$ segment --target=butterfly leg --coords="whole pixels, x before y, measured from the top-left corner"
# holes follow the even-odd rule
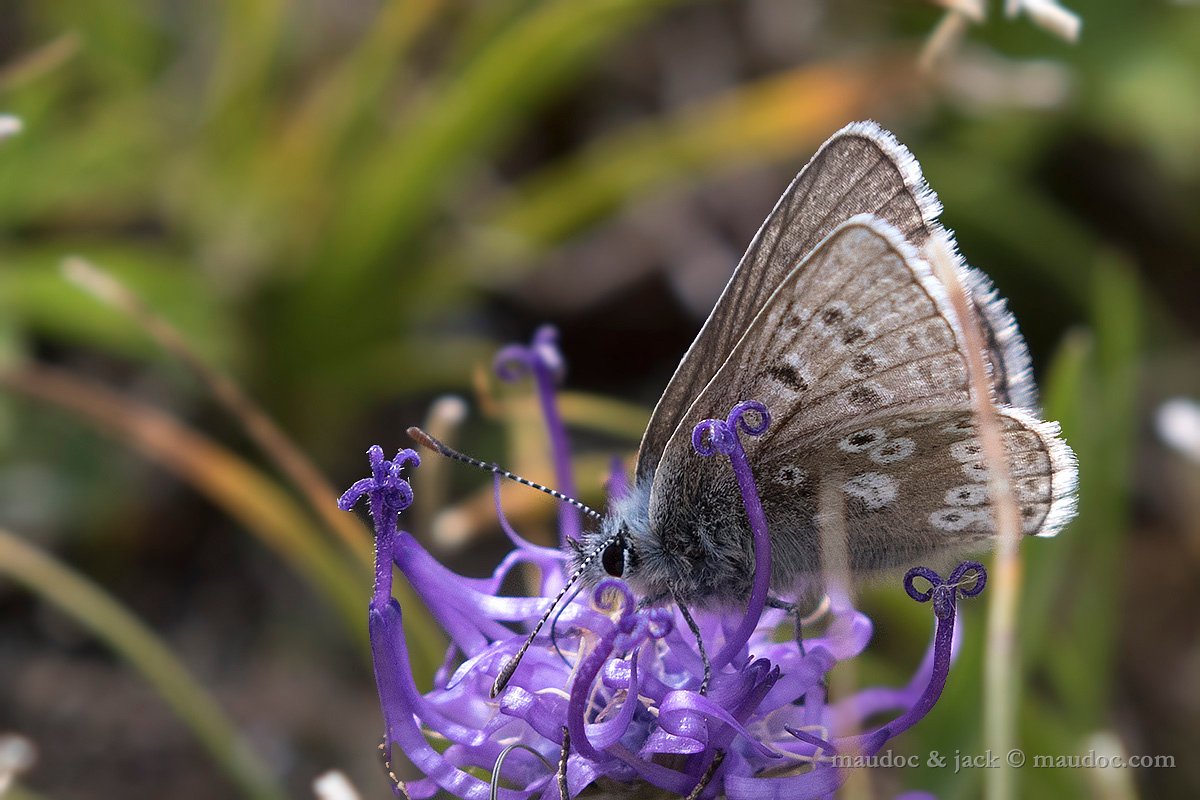
[[[712,761],[699,781],[686,798],[686,800],[698,800],[701,794],[711,781],[715,773],[721,764],[725,756],[725,751],[718,749]]]
[[[698,646],[698,651],[703,664],[704,676],[699,691],[701,695],[705,695],[712,676],[711,665],[706,652],[699,627],[690,613],[686,606],[681,603],[677,603],[679,609],[684,619],[695,638]]]
[[[560,800],[570,800],[567,778],[567,773],[568,759],[570,751],[570,737],[569,730],[566,726],[562,726],[562,742],[560,758],[557,771],[557,784],[560,796]]]
[[[786,601],[779,598],[768,596],[766,600],[766,605],[770,607],[782,610],[789,616],[793,618],[795,639],[801,656],[806,656],[806,652],[803,639],[803,618],[799,612],[798,604]]]
[[[658,605],[672,596],[667,593],[658,593],[660,594],[644,597],[640,600],[637,607],[639,611]]]
[[[708,658],[699,627],[686,606],[677,602],[678,607],[685,621],[696,640],[700,657],[702,661],[704,674],[700,689],[702,695],[706,694],[712,675],[711,663]],[[657,595],[643,598],[638,604],[638,610],[657,605],[672,596],[664,593]]]

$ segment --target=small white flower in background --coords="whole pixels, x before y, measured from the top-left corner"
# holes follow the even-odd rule
[[[1156,415],[1156,427],[1159,435],[1163,442],[1194,461],[1200,463],[1200,404],[1193,400],[1185,398],[1175,398],[1162,403]]]
[[[17,775],[29,769],[36,760],[36,749],[33,743],[27,738],[14,734],[0,734],[0,796],[4,795]]]
[[[23,128],[23,124],[20,118],[13,115],[5,114],[0,114],[0,141],[20,133]]]
[[[345,774],[338,770],[331,770],[317,777],[313,784],[314,793],[319,800],[360,800],[360,796]]]
[[[920,59],[923,70],[931,71],[935,65],[961,42],[971,24],[981,24],[986,20],[987,14],[986,0],[933,0],[934,3],[946,9],[946,13],[930,35]],[[1070,43],[1078,41],[1082,24],[1080,16],[1061,5],[1055,0],[1005,0],[1005,14],[1010,19],[1024,13],[1038,26]]]
[[[982,23],[986,18],[986,9],[985,0],[934,0],[935,3],[976,23]]]
[[[1071,43],[1077,41],[1081,27],[1080,17],[1054,0],[1006,0],[1006,16],[1013,18],[1023,11],[1040,27]]]
[[[1136,787],[1132,776],[1134,771],[1126,769],[1114,769],[1094,768],[1083,770],[1084,776],[1091,789],[1090,795],[1094,797],[1109,798],[1131,798],[1136,796]],[[1087,737],[1080,746],[1083,755],[1093,754],[1103,758],[1108,758],[1110,764],[1116,759],[1128,760],[1129,753],[1117,735],[1112,730],[1099,730]]]

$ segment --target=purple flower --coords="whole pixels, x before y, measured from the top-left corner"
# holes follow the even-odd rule
[[[837,761],[849,755],[870,756],[926,715],[940,695],[950,669],[957,597],[978,595],[987,579],[981,564],[965,561],[946,580],[922,566],[908,572],[905,591],[918,602],[932,601],[937,627],[926,658],[908,686],[897,689],[868,688],[835,704],[827,703],[825,678],[834,665],[862,653],[872,633],[871,621],[843,599],[832,598],[829,624],[822,635],[781,642],[773,634],[788,621],[784,611],[767,606],[771,541],[739,435],[761,435],[771,422],[767,408],[753,401],[739,403],[725,420],[707,420],[696,428],[692,442],[700,456],[730,458],[754,536],[756,575],[747,609],[734,613],[702,612],[694,615],[705,642],[725,642],[711,659],[712,677],[707,687],[697,641],[674,608],[641,607],[624,581],[608,579],[565,598],[496,699],[490,696],[495,681],[565,584],[570,551],[534,546],[512,529],[499,507],[499,477],[495,493],[501,525],[515,547],[487,579],[468,579],[443,568],[411,535],[397,528],[397,518],[414,497],[402,469],[420,464],[416,452],[404,449],[388,462],[378,446],[368,451],[373,476],[356,482],[338,503],[347,510],[366,495],[376,531],[377,571],[369,620],[374,666],[386,726],[382,747],[388,767],[396,745],[425,777],[403,783],[392,775],[395,792],[426,799],[441,790],[461,798],[485,800],[494,789],[505,799],[575,797],[589,786],[619,784],[692,798],[825,798],[846,778]],[[391,595],[392,563],[398,567],[448,634],[451,644],[429,692],[418,691],[411,671],[399,605]],[[565,433],[555,405],[554,383],[564,372],[552,328],[542,328],[530,347],[506,347],[498,360],[509,377],[517,364],[536,379],[549,427],[560,487],[573,490]],[[509,570],[524,562],[539,568],[537,597],[498,596]],[[573,508],[560,519],[563,541],[575,541],[581,521]],[[890,723],[865,730],[866,719],[887,711],[899,714]],[[608,487],[614,495],[628,489],[618,466]]]

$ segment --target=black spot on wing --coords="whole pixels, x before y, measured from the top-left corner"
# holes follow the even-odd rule
[[[781,384],[795,392],[806,391],[809,387],[808,383],[794,366],[785,362],[776,362],[767,368],[767,374]]]
[[[884,399],[877,390],[869,386],[859,385],[852,389],[848,396],[849,401],[857,406],[867,408],[872,408],[882,404]]]

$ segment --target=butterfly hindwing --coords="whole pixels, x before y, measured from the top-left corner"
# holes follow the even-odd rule
[[[761,450],[753,465],[772,536],[773,556],[781,579],[818,572],[822,527],[817,521],[821,497],[837,497],[845,524],[850,565],[856,575],[921,562],[940,554],[986,547],[995,530],[995,516],[989,496],[988,473],[972,408],[903,411],[895,409],[860,419],[854,428],[831,431],[801,446]],[[1001,407],[998,414],[1015,499],[1020,513],[1022,530],[1027,535],[1052,536],[1073,516],[1076,473],[1073,455],[1058,436],[1057,426],[1038,420],[1020,409]]]

